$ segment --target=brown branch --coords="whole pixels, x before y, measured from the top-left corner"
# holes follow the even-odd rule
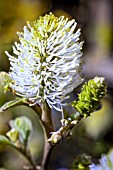
[[[45,142],[43,155],[41,167],[42,167],[42,170],[45,170],[47,167],[49,162],[50,156],[51,151],[53,147],[47,140],[49,139],[51,135],[49,134],[52,132],[54,132],[53,123],[52,121],[51,110],[47,104],[48,103],[43,103],[41,109],[42,107],[42,111],[41,120],[43,126],[44,132],[44,136]]]

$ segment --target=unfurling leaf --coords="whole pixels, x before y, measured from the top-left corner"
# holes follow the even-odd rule
[[[32,129],[32,125],[31,120],[24,116],[20,117],[19,117],[14,120],[11,120],[10,123],[11,128],[17,130],[19,133],[19,138],[22,143],[27,143],[30,136],[33,128]]]
[[[6,135],[7,135],[12,142],[16,142],[18,139],[19,134],[17,130],[15,129],[10,129],[12,130],[8,131]]]

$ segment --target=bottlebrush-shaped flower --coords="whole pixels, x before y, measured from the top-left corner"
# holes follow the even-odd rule
[[[83,42],[79,42],[80,30],[79,28],[74,34],[74,31],[77,24],[74,19],[69,22],[67,18],[65,19],[63,15],[59,18],[55,17],[52,13],[41,17],[36,21],[31,24],[27,23],[27,26],[24,27],[24,32],[18,33],[19,37],[20,43],[15,42],[15,46],[13,46],[13,53],[18,57],[12,56],[7,52],[6,53],[9,58],[11,66],[10,69],[10,76],[14,82],[11,87],[17,95],[27,98],[32,104],[36,104],[36,103],[40,104],[45,101],[46,101],[51,108],[53,107],[57,109],[57,110],[61,110],[62,105],[63,101],[69,97],[69,93],[80,84],[82,83],[83,79],[81,74],[82,68],[82,53],[81,51]]]

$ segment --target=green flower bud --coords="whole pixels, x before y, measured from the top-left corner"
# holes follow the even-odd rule
[[[106,86],[107,88],[105,80],[103,77],[95,77],[95,78],[90,80],[86,83],[83,86],[81,92],[78,96],[78,101],[76,101],[72,102],[72,105],[84,118],[90,115],[90,113],[96,110],[100,107],[100,99],[105,96],[106,92]]]

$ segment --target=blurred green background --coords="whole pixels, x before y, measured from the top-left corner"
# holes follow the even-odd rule
[[[79,153],[85,152],[92,155],[92,156],[95,161],[100,157],[101,153],[106,152],[113,146],[113,49],[112,45],[113,41],[112,36],[113,33],[112,12],[113,9],[112,0],[44,0],[0,0],[0,71],[9,71],[9,62],[7,57],[4,52],[7,50],[8,52],[12,53],[12,46],[15,41],[18,41],[17,31],[22,31],[24,25],[26,25],[26,21],[31,21],[36,20],[39,16],[47,13],[52,12],[58,17],[62,15],[70,19],[75,18],[82,33],[81,39],[84,40],[84,45],[83,49],[84,55],[85,65],[83,69],[83,73],[87,80],[96,76],[104,76],[108,84],[108,90],[106,98],[102,100],[102,109],[92,114],[92,116],[81,122],[77,127],[73,129],[73,135],[67,140],[56,146],[53,151],[50,163],[50,170],[55,170],[61,167],[70,168],[73,161]],[[39,163],[41,162],[42,153],[44,140],[43,139],[43,132],[39,122],[37,116],[30,108],[23,106],[19,106],[11,109],[0,114],[0,134],[5,134],[9,129],[8,121],[18,116],[25,115],[31,119],[33,124],[34,130],[32,137],[29,144],[30,148],[35,160]],[[24,164],[27,164],[27,161],[19,154],[14,150],[8,146],[0,145],[0,167],[3,167],[9,170],[21,170]],[[4,95],[2,85],[0,85],[0,106],[7,101],[15,98],[9,91]],[[60,123],[59,119],[60,113],[53,111],[53,118],[57,128],[59,127]],[[78,92],[76,89],[74,93]]]

